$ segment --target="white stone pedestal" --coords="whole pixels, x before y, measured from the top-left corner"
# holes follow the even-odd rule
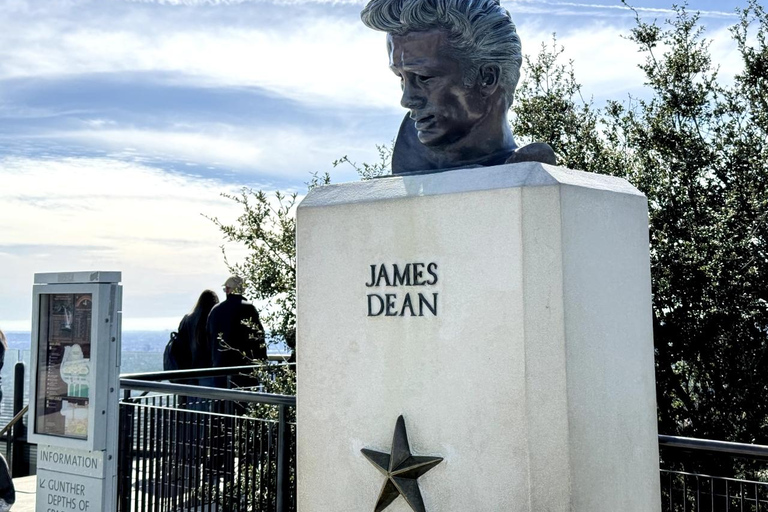
[[[298,208],[298,499],[300,512],[372,512],[385,478],[361,453],[362,447],[389,453],[397,416],[404,415],[413,454],[444,457],[443,462],[418,479],[427,512],[654,512],[660,507],[646,199],[624,180],[532,163],[325,186],[312,191]],[[410,512],[410,507],[399,497],[386,512]]]

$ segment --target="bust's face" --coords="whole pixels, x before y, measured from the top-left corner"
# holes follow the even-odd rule
[[[464,70],[462,64],[448,54],[449,45],[445,31],[440,29],[421,32],[412,32],[402,35],[387,35],[390,69],[400,78],[403,91],[401,105],[410,111],[410,117],[414,120],[419,140],[422,144],[436,149],[459,145],[471,134],[473,129],[487,114],[489,109],[488,100],[481,94],[477,83],[470,87],[464,85]]]

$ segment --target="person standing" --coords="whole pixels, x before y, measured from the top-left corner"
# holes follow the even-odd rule
[[[264,330],[255,307],[243,298],[244,281],[235,275],[227,279],[223,286],[227,298],[211,310],[207,322],[207,332],[213,368],[250,365],[257,360],[266,360],[266,347],[264,341]],[[227,482],[235,478],[235,455],[239,441],[233,434],[236,430],[234,416],[240,416],[246,412],[244,404],[231,401],[217,401],[212,405],[211,431],[210,435],[213,445],[221,447],[212,454],[211,467],[215,468],[213,479],[217,482],[220,476]],[[258,380],[243,372],[237,375],[212,377],[210,385],[221,388],[228,388],[230,379],[234,387],[251,387],[258,384]]]
[[[177,363],[180,370],[209,368],[213,367],[206,329],[208,316],[213,307],[219,303],[219,298],[213,290],[203,290],[193,310],[182,318],[178,328],[178,339],[184,341],[183,345],[178,347]],[[200,385],[202,379],[187,379],[183,383],[191,385]]]
[[[207,497],[201,497],[193,491],[203,482],[198,467],[205,451],[202,445],[206,435],[204,412],[210,412],[210,404],[208,400],[193,396],[182,396],[178,396],[179,410],[176,414],[177,421],[175,435],[172,442],[176,445],[175,457],[169,457],[167,464],[169,475],[175,471],[184,478],[168,492],[169,507],[175,509],[180,503],[186,503],[193,508],[207,502]],[[184,315],[177,329],[177,337],[172,350],[172,356],[176,369],[182,370],[212,368],[212,363],[208,344],[206,326],[209,313],[219,301],[217,294],[211,290],[204,290],[199,297],[192,311]],[[173,382],[191,385],[206,385],[206,378],[192,378]]]
[[[207,335],[213,367],[222,367],[250,365],[259,360],[266,361],[267,357],[264,330],[255,307],[243,298],[244,283],[242,277],[230,276],[223,285],[227,299],[213,307],[207,319]],[[240,387],[254,384],[253,379],[243,376],[232,376],[232,382]],[[215,387],[227,387],[227,376],[213,378]]]
[[[15,502],[15,488],[10,473],[8,465],[4,457],[0,454],[0,512],[7,512]],[[2,330],[0,330],[0,371],[3,366],[5,353],[8,347],[6,337]],[[0,386],[0,401],[2,401],[2,389]]]

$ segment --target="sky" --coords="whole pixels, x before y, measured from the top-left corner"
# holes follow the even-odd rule
[[[112,270],[122,271],[124,330],[172,330],[206,287],[220,292],[228,273],[221,254],[222,236],[207,216],[233,222],[240,210],[221,193],[236,193],[242,188],[304,192],[313,172],[330,172],[335,183],[358,179],[351,166],[332,168],[332,162],[345,155],[357,162],[376,160],[376,145],[391,142],[403,117],[398,80],[388,71],[384,35],[367,29],[358,19],[365,0],[0,0],[0,330],[29,330],[33,276],[37,272]],[[525,54],[533,56],[556,33],[574,67],[585,96],[597,102],[643,95],[642,55],[625,39],[635,16],[617,0],[502,0],[516,23]],[[715,63],[720,64],[722,81],[738,72],[739,60],[726,28],[737,20],[732,11],[747,0],[689,0],[689,10],[700,10]],[[636,0],[632,3],[646,21],[668,19],[672,0]],[[229,248],[234,259],[243,254],[235,247]]]

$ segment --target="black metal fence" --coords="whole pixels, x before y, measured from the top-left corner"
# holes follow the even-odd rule
[[[662,512],[768,512],[768,461],[768,447],[755,445],[666,436],[661,435],[659,439],[662,464],[661,472]]]
[[[120,451],[118,475],[118,512],[181,511],[252,511],[295,512],[295,397],[247,391],[157,382],[172,375],[174,379],[241,373],[251,367],[240,367],[230,369],[132,375],[120,377],[124,395],[120,405]]]
[[[118,476],[119,512],[212,511],[296,512],[296,448],[295,397],[250,391],[204,387],[158,381],[171,378],[177,383],[192,378],[248,372],[254,367],[126,375],[120,378],[124,395],[120,405],[120,453]],[[661,463],[662,512],[768,512],[768,447],[661,435],[659,439]]]

